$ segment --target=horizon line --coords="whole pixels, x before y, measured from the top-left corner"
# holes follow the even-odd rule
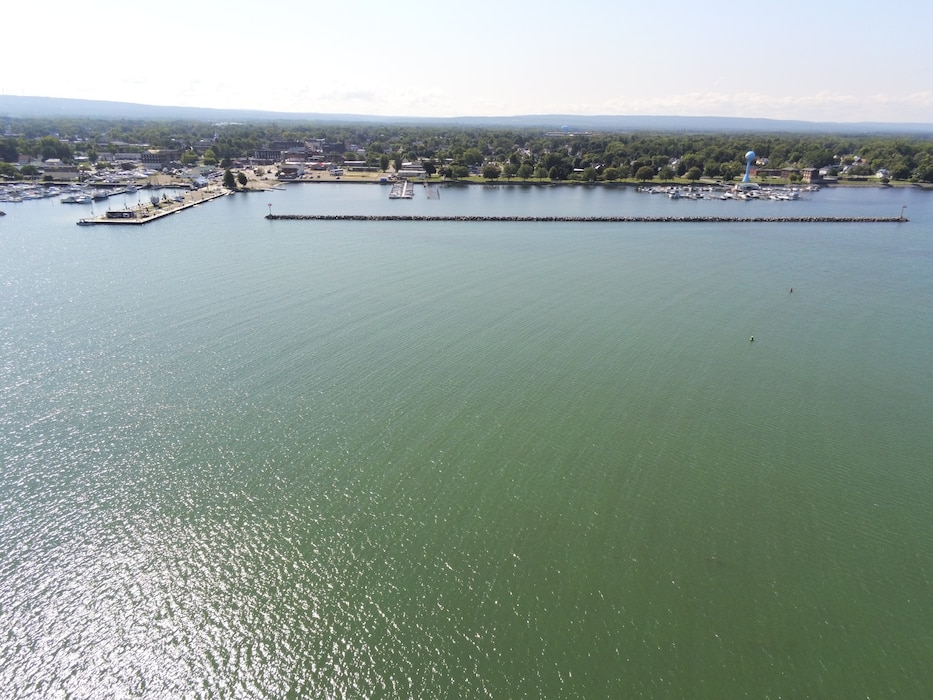
[[[821,121],[757,116],[672,114],[654,113],[572,113],[563,112],[543,113],[523,113],[503,115],[462,114],[453,116],[421,116],[410,114],[383,114],[352,112],[324,112],[273,110],[248,107],[213,107],[157,104],[106,99],[97,99],[62,97],[43,95],[14,95],[0,92],[0,100],[36,100],[117,106],[123,105],[141,109],[167,111],[195,111],[236,113],[256,115],[266,115],[270,118],[279,117],[372,120],[450,121],[465,120],[518,120],[525,119],[583,120],[670,119],[677,120],[763,122],[778,124],[798,124],[815,126],[862,127],[904,127],[914,129],[933,129],[933,122],[845,121],[833,120]],[[5,114],[0,116],[13,117],[18,115]]]

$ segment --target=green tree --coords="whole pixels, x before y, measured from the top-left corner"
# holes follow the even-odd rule
[[[645,165],[640,167],[635,174],[635,178],[642,181],[642,182],[653,179],[655,174],[654,167]]]
[[[218,159],[213,149],[209,147],[205,152],[203,156],[203,161],[205,165],[217,165]]]
[[[387,154],[384,153],[380,155],[379,161],[380,163],[379,167],[384,173],[389,169],[390,159]]]
[[[198,156],[196,152],[192,150],[186,150],[181,154],[180,161],[183,166],[187,167],[196,164],[198,161]]]
[[[870,166],[866,165],[857,165],[850,168],[847,172],[847,174],[856,177],[866,177],[870,176],[875,173]]]
[[[924,182],[933,182],[933,158],[922,163],[914,172],[914,177],[917,181]]]
[[[671,180],[675,175],[675,171],[671,166],[666,164],[659,169],[658,177],[662,180]]]
[[[534,173],[534,169],[532,165],[528,163],[523,163],[525,164],[520,165],[517,173],[520,178],[524,180],[528,180],[532,177]]]
[[[18,161],[18,152],[16,147],[16,143],[14,139],[4,139],[0,141],[0,161],[10,163],[14,163]]]
[[[618,168],[609,166],[603,172],[603,177],[606,181],[613,182],[620,178],[620,172]]]
[[[73,153],[70,146],[59,139],[51,136],[47,136],[40,139],[39,144],[39,153],[42,160],[54,158],[60,159],[64,162],[73,162]]]
[[[741,166],[733,162],[729,162],[727,163],[722,163],[720,167],[720,175],[724,181],[732,181],[740,172],[744,170]]]
[[[694,166],[687,170],[684,175],[686,179],[694,181],[699,180],[702,175],[702,172],[699,167]]]
[[[895,166],[891,173],[891,177],[896,180],[905,180],[909,179],[911,172],[911,168],[906,163],[902,163]]]
[[[246,174],[241,171],[237,175],[237,182],[240,187],[245,187],[248,181]]]
[[[479,165],[483,163],[484,157],[481,151],[478,148],[474,147],[465,150],[462,157],[463,162],[468,165]]]
[[[713,160],[709,160],[704,163],[703,169],[705,174],[709,177],[719,177],[721,174],[721,164],[717,161]]]
[[[502,172],[501,168],[497,164],[489,163],[484,166],[482,170],[482,174],[485,179],[490,180],[496,180],[501,176]]]
[[[223,186],[228,189],[233,190],[237,189],[235,179],[233,174],[230,169],[226,169],[224,173],[223,180]]]

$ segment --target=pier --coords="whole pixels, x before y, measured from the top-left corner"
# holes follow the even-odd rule
[[[390,199],[411,199],[414,195],[414,187],[410,180],[402,179],[393,183],[389,196]]]
[[[157,203],[144,204],[134,207],[107,211],[100,215],[78,220],[76,224],[81,226],[100,225],[143,225],[226,195],[232,194],[232,190],[220,189],[200,189],[188,191],[179,198],[162,200]]]
[[[417,222],[528,222],[539,223],[562,222],[585,223],[903,223],[910,220],[903,216],[887,217],[840,217],[830,216],[788,217],[676,216],[495,216],[473,215],[369,215],[343,214],[269,214],[264,217],[270,220],[328,221],[394,221]]]

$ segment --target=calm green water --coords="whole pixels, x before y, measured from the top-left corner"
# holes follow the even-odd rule
[[[384,187],[317,185],[221,200],[141,229],[73,226],[81,212],[49,201],[9,205],[0,227],[0,681],[3,697],[294,698],[724,698],[923,697],[933,684],[933,471],[933,236],[933,199],[921,192],[824,191],[795,203],[675,202],[627,191],[469,188],[443,190],[439,201],[388,202]],[[302,223],[264,221],[268,205],[285,212],[584,214],[722,213],[896,215],[906,203],[912,222],[901,225],[703,225]]]

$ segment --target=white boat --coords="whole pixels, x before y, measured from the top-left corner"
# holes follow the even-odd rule
[[[93,202],[92,198],[88,193],[77,192],[61,197],[59,201],[62,203],[87,204]]]

